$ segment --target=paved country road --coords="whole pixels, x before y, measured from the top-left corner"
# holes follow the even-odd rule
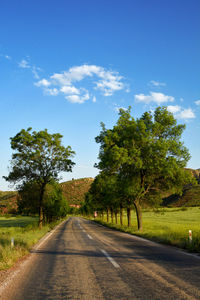
[[[82,299],[86,300],[95,299],[140,299],[144,300],[169,299],[200,299],[200,257],[196,257],[173,248],[146,241],[142,239],[106,228],[91,221],[76,217],[73,217],[59,226],[48,238],[43,240],[32,252],[30,256],[20,269],[9,280],[0,286],[0,299],[4,300],[55,299]]]

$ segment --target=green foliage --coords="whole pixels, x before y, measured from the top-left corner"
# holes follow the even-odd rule
[[[57,218],[66,216],[69,211],[69,206],[62,193],[61,185],[53,180],[47,184],[45,188],[43,199],[43,210],[44,216],[48,222],[53,220]],[[18,209],[19,213],[28,214],[34,214],[38,213],[39,209],[40,191],[40,187],[37,182],[28,182],[22,186],[19,192],[18,203]]]
[[[161,190],[181,194],[183,185],[196,182],[189,172],[185,172],[184,168],[189,160],[190,156],[188,151],[181,140],[182,133],[186,125],[178,125],[172,114],[168,112],[166,107],[159,107],[153,112],[145,112],[140,119],[135,119],[130,115],[130,106],[128,110],[120,109],[119,118],[113,129],[106,129],[104,124],[102,124],[102,130],[96,138],[96,142],[100,143],[99,162],[96,166],[100,169],[102,173],[106,173],[109,176],[117,176],[116,182],[119,187],[116,197],[120,194],[123,195],[128,205],[133,204],[136,208],[138,223],[138,228],[142,230],[142,217],[141,206],[145,204],[150,205],[154,205],[161,202]]]
[[[58,133],[54,134],[49,134],[46,129],[43,131],[36,132],[36,131],[31,132],[32,128],[25,130],[23,129],[11,139],[11,147],[14,151],[12,157],[11,170],[8,176],[3,178],[14,184],[19,183],[19,188],[28,190],[29,186],[35,184],[36,186],[36,193],[40,193],[39,199],[37,204],[34,202],[37,197],[31,196],[33,200],[33,207],[36,208],[36,204],[39,208],[39,226],[42,228],[44,204],[44,194],[47,183],[48,185],[52,180],[56,181],[58,180],[58,176],[61,171],[71,171],[74,164],[69,158],[76,154],[72,151],[70,146],[66,147],[62,146],[61,141],[62,136]]]
[[[69,157],[74,155],[74,152],[72,151],[70,146],[65,147],[61,145],[61,141],[62,135],[58,134],[49,134],[46,129],[38,132],[34,131],[31,133],[32,128],[28,128],[27,130],[22,129],[18,134],[11,139],[11,147],[14,151],[14,154],[12,156],[12,161],[11,170],[9,176],[4,177],[7,181],[15,183],[18,182],[23,182],[36,181],[41,185],[49,182],[53,179],[57,180],[59,172],[64,171],[71,171],[74,164],[69,158]]]
[[[47,218],[48,221],[52,221],[54,219],[62,217],[65,217],[70,210],[69,204],[68,203],[63,195],[61,187],[57,182],[53,181],[51,183],[47,185],[44,196],[44,213]]]

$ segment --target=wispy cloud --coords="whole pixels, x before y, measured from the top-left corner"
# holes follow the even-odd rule
[[[157,87],[161,87],[166,86],[166,83],[153,80],[152,79],[149,83],[150,86]]]
[[[28,69],[32,67],[30,66],[28,61],[26,59],[22,59],[18,64],[19,67],[25,69],[27,68]]]
[[[5,57],[7,60],[11,60],[11,56],[7,55],[5,55]]]
[[[72,67],[69,70],[58,73],[55,73],[48,78],[44,78],[41,80],[35,83],[36,86],[41,87],[45,91],[46,88],[55,88],[58,90],[58,94],[64,95],[67,100],[73,103],[83,103],[91,98],[89,91],[83,87],[84,86],[79,83],[86,78],[91,80],[93,85],[92,88],[94,90],[98,90],[105,96],[111,96],[117,91],[125,89],[125,85],[122,81],[123,77],[119,75],[119,73],[111,70],[107,70],[101,66],[91,65],[84,64],[84,65]],[[92,95],[92,101],[96,103],[96,98]]]
[[[42,69],[36,66],[31,64],[29,60],[29,56],[28,59],[23,59],[19,62],[18,63],[18,67],[24,69],[30,69],[30,70],[32,73],[35,79],[39,79],[40,78],[39,73],[40,71],[41,73]]]
[[[190,108],[185,109],[177,105],[172,106],[172,105],[168,106],[167,107],[168,111],[173,113],[176,118],[178,119],[182,119],[186,120],[188,119],[192,119],[196,117],[194,111]]]
[[[162,104],[163,103],[172,102],[174,101],[174,97],[166,95],[162,93],[152,92],[151,91],[149,95],[139,94],[134,96],[136,102],[141,102],[147,104],[152,103],[152,102],[157,104],[158,105]]]
[[[195,103],[197,106],[200,106],[200,100],[196,100]]]
[[[10,55],[0,53],[0,57],[2,57],[8,60],[11,60],[12,59]]]

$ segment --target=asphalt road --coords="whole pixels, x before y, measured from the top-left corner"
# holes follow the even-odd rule
[[[53,233],[33,250],[28,260],[13,278],[7,283],[0,295],[0,299],[4,300],[55,299],[82,299],[86,300],[95,299],[137,299],[148,300],[165,299],[169,300],[176,299],[200,299],[200,258],[196,257],[173,248],[146,241],[136,237],[109,229],[94,223],[94,222],[75,217],[70,219],[57,228]]]

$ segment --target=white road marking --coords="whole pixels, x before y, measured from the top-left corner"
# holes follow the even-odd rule
[[[100,249],[101,251],[113,265],[115,268],[120,268],[120,267],[116,261],[104,250],[102,249]]]
[[[94,239],[88,234],[87,233],[88,238],[92,240]]]

